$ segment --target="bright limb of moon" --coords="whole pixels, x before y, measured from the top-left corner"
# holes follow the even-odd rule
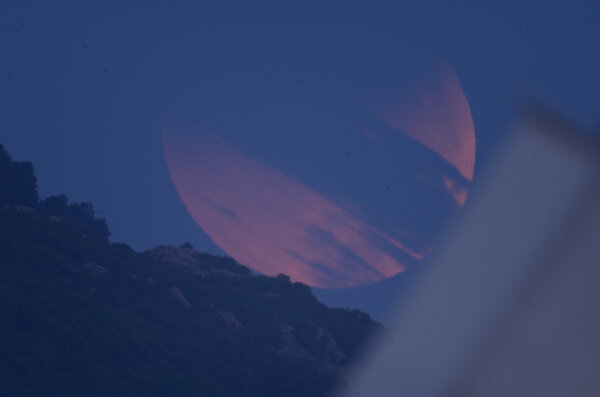
[[[443,63],[430,74],[418,82],[410,89],[385,104],[372,108],[375,115],[392,127],[402,131],[411,138],[419,142],[437,153],[456,168],[467,181],[472,180],[474,173],[476,142],[474,125],[468,101],[462,88],[460,82],[453,69],[449,64]],[[466,192],[462,192],[457,197],[464,197],[463,202],[466,197]]]

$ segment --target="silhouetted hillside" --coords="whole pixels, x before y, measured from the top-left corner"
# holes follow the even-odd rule
[[[143,253],[136,252],[124,243],[110,243],[105,220],[96,218],[91,204],[70,204],[64,195],[39,201],[31,163],[13,162],[0,145],[0,358],[0,394],[8,396],[287,396],[324,396],[342,377],[344,370],[351,364],[368,335],[380,327],[362,312],[328,308],[316,300],[308,286],[291,282],[284,274],[274,278],[254,275],[230,258],[196,252],[189,244],[179,247],[162,246]]]

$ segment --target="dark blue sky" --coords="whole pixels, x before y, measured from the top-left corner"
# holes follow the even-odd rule
[[[300,170],[302,158],[328,134],[343,142],[343,122],[358,103],[438,61],[446,60],[454,67],[470,103],[477,136],[477,159],[474,184],[500,140],[520,98],[526,94],[536,95],[588,128],[599,126],[600,61],[600,7],[594,2],[515,1],[507,2],[394,1],[389,3],[343,2],[190,2],[45,2],[4,0],[0,5],[0,140],[15,158],[34,161],[42,196],[65,192],[72,200],[93,202],[98,212],[109,220],[114,241],[126,241],[136,249],[191,240],[198,249],[218,252],[188,215],[168,175],[162,152],[162,136],[165,125],[182,124],[221,130],[232,141],[289,173]],[[354,294],[355,299],[377,302],[373,295]]]

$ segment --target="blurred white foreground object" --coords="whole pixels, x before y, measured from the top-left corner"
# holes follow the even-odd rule
[[[474,192],[464,214],[445,239],[412,292],[404,296],[405,302],[394,314],[392,332],[374,345],[370,357],[341,395],[347,397],[409,396],[413,397],[470,396],[600,396],[600,149],[596,144],[548,112],[537,110],[527,112],[488,171],[479,190]]]

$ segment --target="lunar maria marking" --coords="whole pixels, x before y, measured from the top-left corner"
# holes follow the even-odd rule
[[[205,134],[191,137],[169,132],[165,137],[165,155],[172,179],[191,216],[225,252],[251,268],[267,275],[286,273],[295,281],[322,288],[350,287],[372,283],[394,276],[405,269],[406,265],[422,258],[423,253],[415,252],[398,240],[369,224],[363,216],[330,201],[309,187]]]

